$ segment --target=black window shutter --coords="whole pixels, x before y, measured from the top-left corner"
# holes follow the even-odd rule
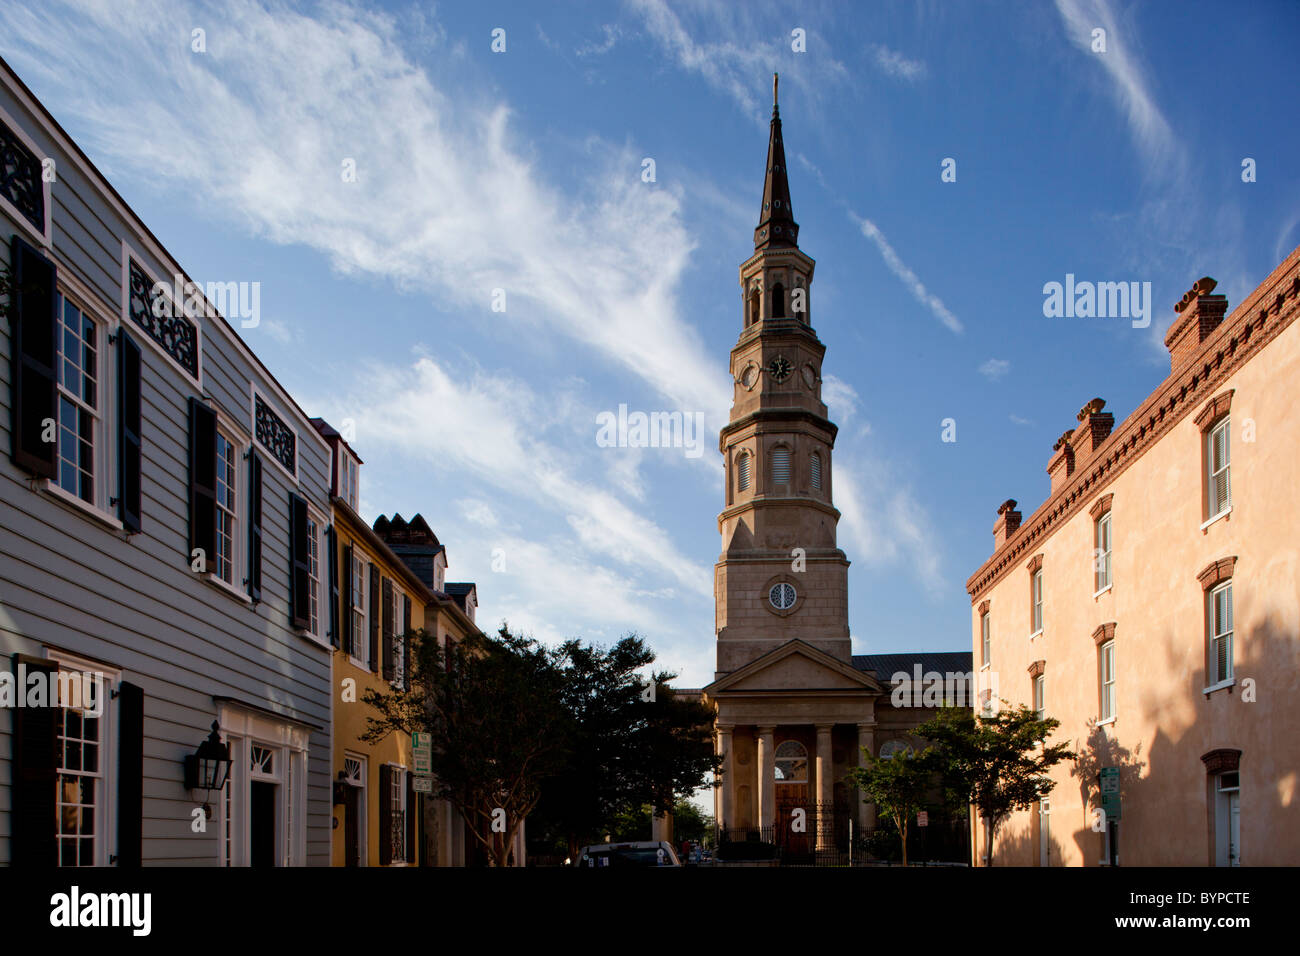
[[[216,413],[195,396],[189,399],[190,417],[190,454],[189,469],[190,497],[189,514],[190,522],[189,561],[193,562],[195,549],[201,549],[204,556],[204,570],[214,570],[216,550],[216,477],[217,421]]]
[[[353,546],[347,544],[344,548],[343,565],[344,580],[342,588],[343,602],[339,611],[342,615],[343,647],[348,654],[355,656],[357,644],[361,636],[354,634],[352,609],[355,603],[354,584],[355,575]]]
[[[411,602],[409,596],[403,595],[402,601],[403,605],[403,673],[404,677],[403,688],[409,690],[411,675]]]
[[[255,602],[261,601],[262,579],[263,469],[262,460],[255,450],[250,450],[249,457],[250,461],[249,510],[250,514],[248,547],[249,551],[248,589],[251,599]]]
[[[329,588],[329,622],[330,642],[333,647],[340,647],[339,613],[339,602],[340,598],[339,577],[336,531],[331,523],[327,531],[327,554],[329,566],[328,576]]]
[[[16,466],[38,477],[55,479],[57,475],[57,442],[42,440],[46,421],[57,421],[57,383],[56,370],[58,358],[57,281],[55,264],[15,234],[11,243],[12,306],[10,335],[11,361],[11,458]]]
[[[16,707],[11,710],[13,731],[11,776],[12,784],[12,802],[9,820],[11,865],[17,867],[49,867],[58,863],[58,850],[55,832],[56,810],[55,798],[58,757],[56,722],[62,713],[58,706]],[[58,667],[53,661],[14,654],[12,674],[18,676],[20,664],[27,675],[41,671],[54,675]]]
[[[417,863],[417,797],[413,785],[414,776],[409,770],[406,774],[406,832],[405,836],[406,852],[406,863]]]
[[[394,625],[392,603],[393,592],[391,580],[385,577],[382,582],[383,662],[383,678],[390,681],[394,679],[395,669]]]
[[[117,387],[119,420],[118,427],[118,516],[127,532],[139,532],[142,527],[142,492],[141,349],[122,329],[117,332]]]
[[[380,671],[380,633],[381,629],[380,598],[381,593],[379,568],[371,563],[369,578],[369,627],[370,655],[369,662],[371,670],[376,673]]]
[[[291,621],[293,628],[306,629],[310,628],[310,536],[307,504],[303,498],[291,492],[289,496]]]
[[[123,681],[119,686],[119,713],[118,783],[117,866],[127,868],[139,868],[142,864],[144,696],[141,687]]]
[[[379,783],[379,855],[381,865],[389,865],[393,862],[392,853],[392,816],[393,768],[387,765],[381,765]],[[51,786],[51,798],[54,792]],[[53,819],[53,810],[50,817]]]

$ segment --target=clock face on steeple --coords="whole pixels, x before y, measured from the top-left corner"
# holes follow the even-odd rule
[[[778,355],[770,361],[767,367],[767,371],[774,381],[779,384],[785,381],[789,377],[794,367],[784,355]]]

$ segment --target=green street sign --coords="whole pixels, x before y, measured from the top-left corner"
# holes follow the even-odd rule
[[[412,739],[414,773],[426,775],[431,773],[431,735],[425,732],[413,732]]]

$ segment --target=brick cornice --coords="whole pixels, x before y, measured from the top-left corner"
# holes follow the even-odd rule
[[[1043,675],[1045,668],[1045,660],[1036,660],[1028,667],[1028,672],[1032,679]]]
[[[1028,571],[1031,575],[1041,569],[1043,564],[1043,556],[1041,552],[1030,559],[1027,568]]]
[[[1300,247],[1296,248],[1278,268],[1209,336],[1192,357],[1172,372],[1138,409],[1115,430],[1090,461],[1044,503],[968,579],[965,585],[973,605],[987,590],[1020,565],[1024,555],[1041,544],[1083,508],[1085,502],[1104,489],[1191,411],[1193,404],[1224,381],[1290,325],[1300,313]]]
[[[1092,636],[1095,644],[1099,646],[1107,641],[1114,639],[1115,627],[1115,622],[1108,622],[1101,625],[1093,632]]]
[[[1194,422],[1202,432],[1206,431],[1220,418],[1230,410],[1231,402],[1235,389],[1230,388],[1211,399],[1194,418]]]
[[[1220,748],[1208,752],[1202,755],[1201,759],[1205,766],[1208,774],[1214,774],[1238,771],[1242,752],[1240,749]]]
[[[1107,493],[1099,498],[1092,506],[1089,510],[1089,512],[1094,521],[1098,519],[1111,509],[1111,504],[1114,497],[1112,493]]]
[[[1235,555],[1213,561],[1204,568],[1197,576],[1203,590],[1207,591],[1224,581],[1230,579],[1233,575],[1236,559]]]

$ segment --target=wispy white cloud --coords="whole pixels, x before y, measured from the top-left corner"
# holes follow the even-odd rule
[[[996,381],[1005,376],[1010,370],[1011,365],[1010,360],[991,358],[980,364],[978,372],[990,381]]]
[[[946,306],[938,296],[930,292],[913,271],[905,264],[874,222],[849,210],[849,216],[858,226],[864,235],[876,245],[888,268],[907,288],[914,298],[928,309],[947,328],[955,334],[961,334],[964,330],[963,324]]]
[[[1032,426],[1035,421],[1013,414],[1009,415],[1009,420],[1014,424],[1020,426]]]
[[[914,82],[925,77],[927,73],[927,68],[924,61],[909,59],[900,52],[892,50],[882,44],[878,44],[873,47],[875,65],[889,76],[910,82]]]

